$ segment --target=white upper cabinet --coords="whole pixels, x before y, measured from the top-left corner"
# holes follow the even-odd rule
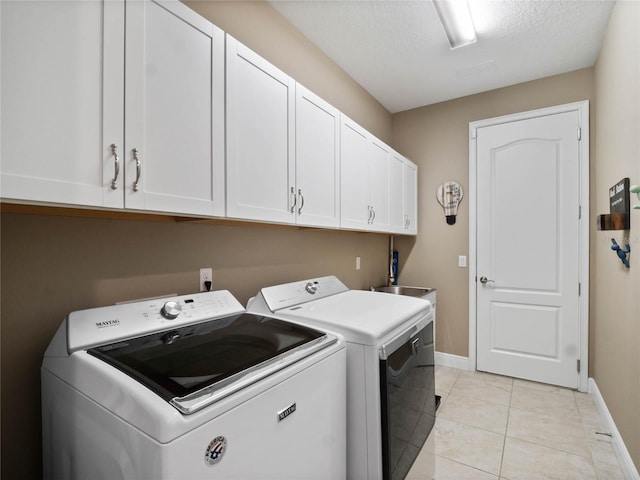
[[[298,224],[310,226],[339,227],[340,197],[340,177],[339,146],[340,116],[339,111],[298,83],[296,89],[296,119],[295,123],[296,155],[295,179],[296,203],[294,208]]]
[[[123,206],[122,189],[118,199],[111,197],[110,184],[116,173],[114,150],[122,159],[123,151],[124,2],[1,1],[0,5],[1,55],[1,149],[0,158],[1,178],[0,195],[5,199],[97,206]],[[119,164],[118,181],[121,185],[123,173]]]
[[[338,227],[339,221],[339,111],[292,79],[260,56],[227,34],[227,215],[230,217],[323,227]]]
[[[341,129],[341,226],[344,228],[373,231],[390,231],[391,212],[390,207],[390,181],[391,149],[346,116],[342,114]]]
[[[368,141],[368,150],[367,169],[369,196],[369,203],[371,211],[370,229],[376,231],[389,231],[390,227],[390,172],[391,148],[374,137]]]
[[[341,120],[341,155],[340,159],[341,169],[341,228],[412,235],[417,234],[417,166],[382,142],[343,114]]]
[[[390,231],[393,233],[415,235],[417,234],[417,166],[409,160],[393,150],[391,154],[390,175],[390,208],[391,212]]]
[[[364,230],[369,230],[372,216],[369,198],[367,171],[367,160],[369,137],[369,133],[357,124],[342,114],[341,119],[340,141],[341,179],[341,227],[346,228]]]
[[[126,169],[122,184],[125,194],[125,207],[134,209],[214,216],[224,215],[224,32],[179,2],[129,1],[126,10],[125,149],[121,157]]]
[[[389,171],[389,176],[390,196],[389,200],[390,218],[389,226],[391,232],[400,233],[405,233],[405,202],[404,179],[405,158],[394,151],[391,152]]]
[[[418,231],[418,169],[417,165],[405,158],[404,161],[404,225],[405,233],[411,235],[417,235]]]
[[[0,196],[1,200],[156,212],[209,217],[217,216],[306,226],[410,234],[417,234],[417,167],[302,85],[177,0],[0,1]]]
[[[227,90],[227,216],[232,217],[286,223],[294,223],[298,193],[295,188],[295,151],[294,146],[295,82],[287,75],[227,34],[226,56]]]
[[[86,2],[38,1],[0,2],[2,46],[1,110],[2,114],[1,198],[63,204],[161,211],[175,213],[210,215],[224,215],[224,37],[221,31],[179,2],[131,1],[126,4],[126,46],[125,41],[125,1],[111,0]]]

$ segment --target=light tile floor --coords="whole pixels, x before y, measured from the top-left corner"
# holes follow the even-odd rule
[[[539,479],[576,480],[624,480],[624,476],[613,450],[610,437],[590,395],[566,389],[501,376],[436,366],[436,393],[442,397],[434,428],[408,475],[407,480],[430,479],[432,475],[434,480],[535,480]]]

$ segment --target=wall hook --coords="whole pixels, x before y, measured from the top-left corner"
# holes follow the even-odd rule
[[[638,199],[640,200],[640,185],[632,185],[629,189],[630,193],[634,193],[637,194]],[[633,209],[640,210],[640,204],[638,204],[633,206]]]
[[[612,238],[611,240],[612,244],[610,248],[615,251],[622,262],[626,268],[630,268],[630,265],[627,256],[630,252],[630,246],[628,242],[625,242],[626,247],[624,250],[617,244],[616,240]]]

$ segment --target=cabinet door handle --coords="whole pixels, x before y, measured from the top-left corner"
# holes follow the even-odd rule
[[[298,190],[298,194],[300,197],[300,205],[298,209],[298,214],[301,214],[301,212],[304,206],[304,197],[302,194],[301,189]]]
[[[290,213],[294,214],[297,201],[297,196],[296,196],[294,187],[292,185],[290,195],[291,202]]]
[[[117,188],[117,182],[119,175],[119,160],[117,152],[117,145],[115,144],[111,144],[111,151],[114,158],[115,172],[114,177],[112,180],[111,185],[111,189],[116,190]]]
[[[368,210],[368,218],[367,223],[370,224],[371,224],[372,216],[372,207],[369,205],[367,206]]]
[[[375,210],[373,206],[371,208],[372,213],[371,224],[373,224],[376,216]]]
[[[133,148],[132,151],[133,157],[136,162],[136,178],[133,184],[133,192],[137,192],[139,188],[139,182],[141,174],[141,162],[139,158],[138,153],[139,153],[137,148]]]

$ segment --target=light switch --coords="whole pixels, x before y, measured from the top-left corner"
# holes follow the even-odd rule
[[[458,257],[458,266],[464,268],[466,268],[467,264],[467,260],[466,256],[462,255]]]

